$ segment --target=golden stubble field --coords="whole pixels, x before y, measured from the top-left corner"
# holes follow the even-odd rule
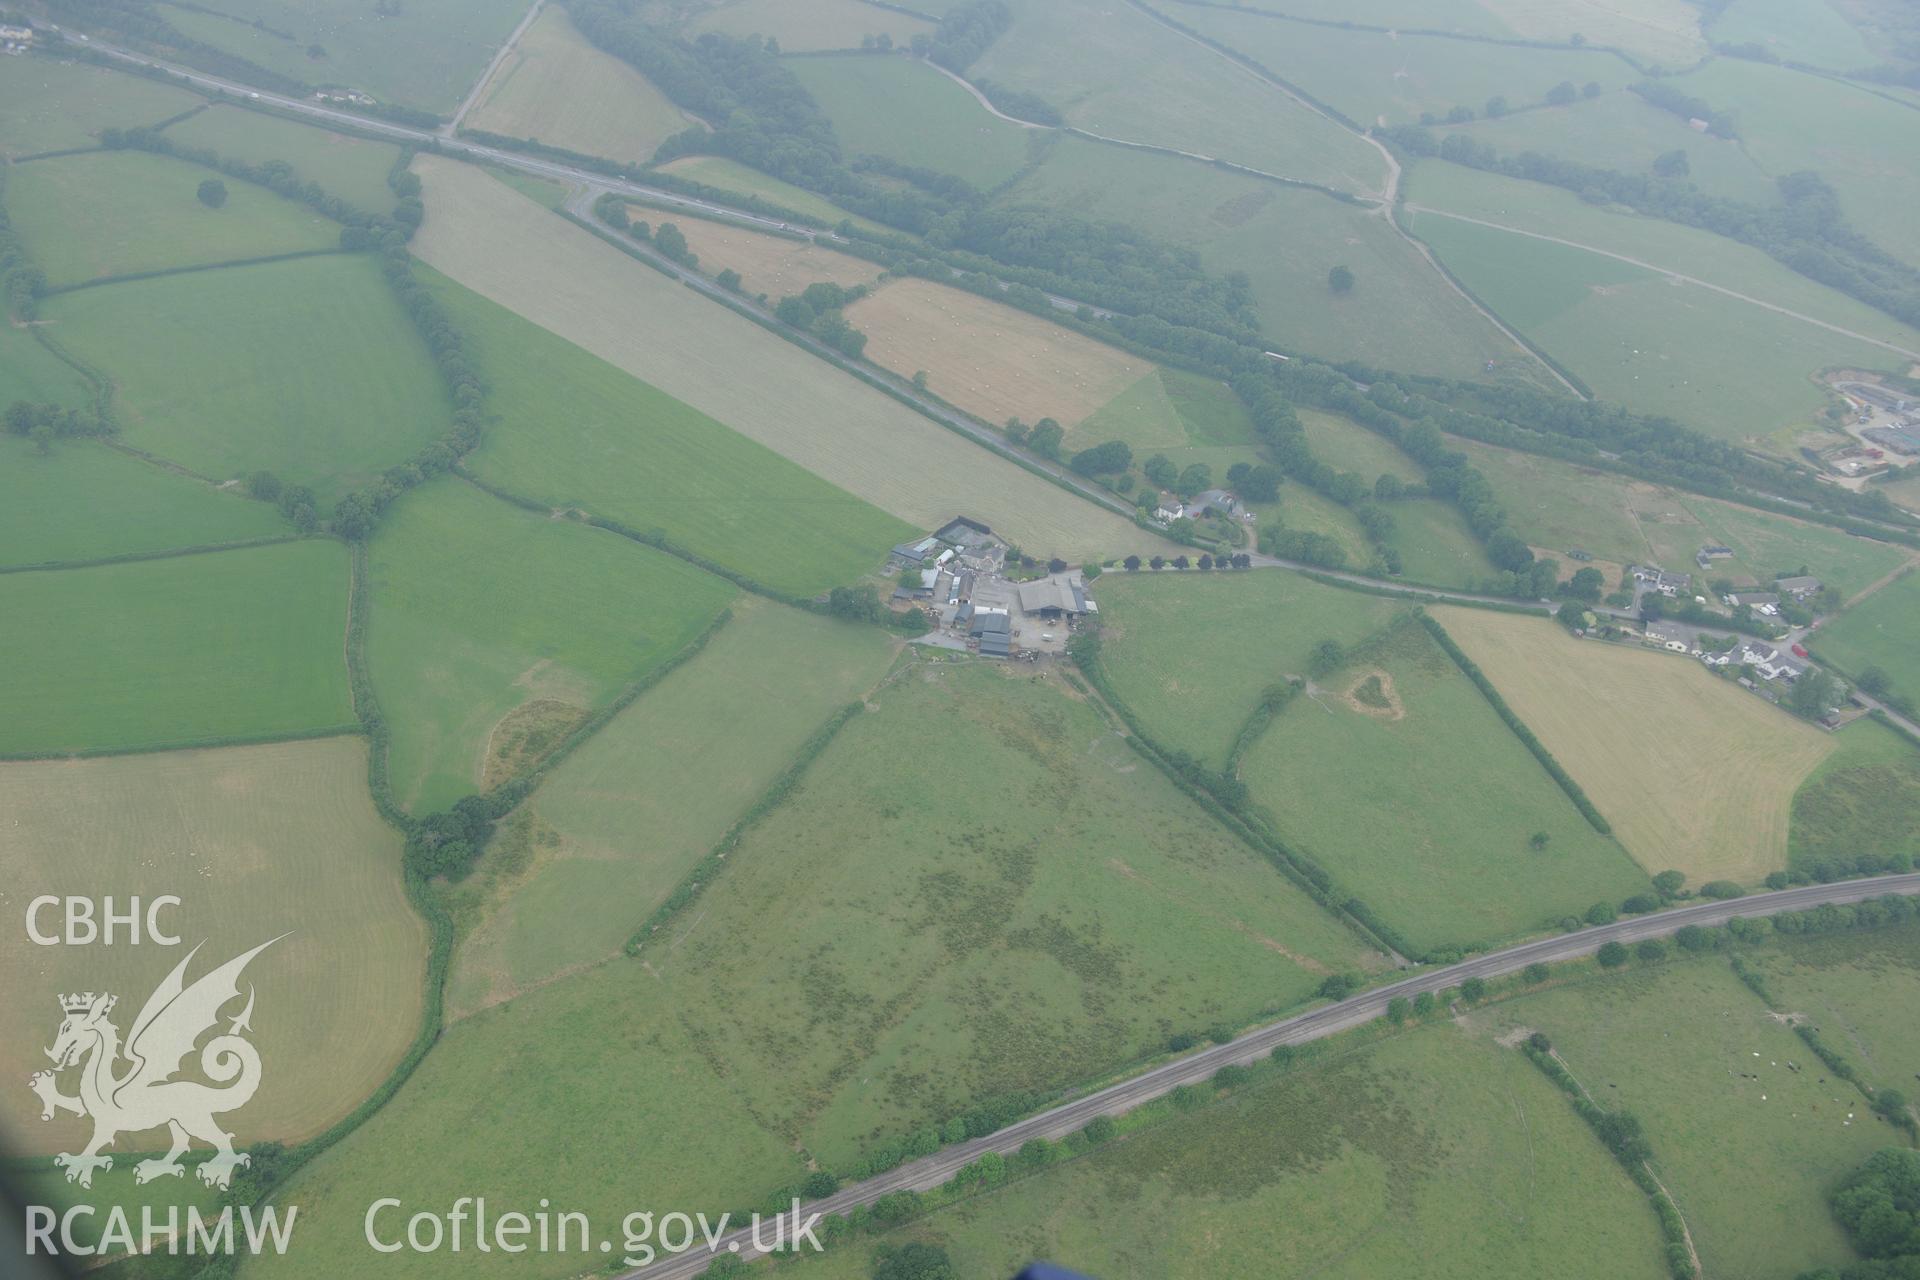
[[[1584,788],[1629,852],[1650,874],[1677,868],[1694,884],[1725,878],[1749,885],[1786,866],[1792,798],[1800,783],[1837,745],[1831,737],[1677,655],[1574,639],[1550,621],[1468,608],[1440,607],[1432,613],[1483,671],[1515,711]]]
[[[882,271],[876,264],[805,241],[798,241],[703,219],[686,217],[675,220],[698,259],[700,269],[711,276],[730,267],[742,276],[742,292],[751,296],[765,293],[770,301],[801,292],[809,285],[823,282],[849,286],[872,283]],[[672,217],[649,206],[629,205],[630,218],[655,224]]]
[[[417,1032],[424,986],[426,929],[404,898],[399,835],[378,818],[367,790],[366,743],[357,736],[247,747],[0,765],[0,906],[10,921],[0,935],[0,1034],[0,1119],[15,1147],[29,1151],[76,1150],[90,1129],[70,1114],[42,1123],[39,1104],[25,1086],[30,1073],[44,1069],[61,1020],[60,993],[109,990],[120,998],[111,1020],[125,1036],[147,997],[194,945],[205,943],[185,974],[188,982],[263,942],[288,933],[249,964],[240,989],[257,988],[251,1038],[262,1056],[261,1088],[248,1104],[221,1119],[244,1142],[308,1138],[344,1116],[387,1077]],[[42,895],[128,898],[181,897],[160,920],[181,945],[43,946],[31,941],[23,925],[29,902]],[[162,1149],[165,1133],[128,1134],[120,1149]],[[41,930],[59,931],[59,911],[41,911]],[[75,1092],[77,1071],[62,1077],[62,1092]]]
[[[906,377],[925,370],[930,389],[951,403],[996,426],[1015,416],[1030,424],[1049,416],[1071,429],[1156,368],[1152,362],[1098,342],[1028,312],[959,289],[916,278],[894,280],[846,309],[847,319],[868,338],[867,358]]]
[[[1072,495],[907,408],[760,326],[697,294],[548,211],[470,165],[422,154],[414,164],[423,181],[427,217],[411,248],[423,261],[466,286],[717,419],[839,486],[916,525],[932,528],[961,513],[983,521],[1030,552],[1082,560],[1149,547],[1154,540],[1120,516]]]

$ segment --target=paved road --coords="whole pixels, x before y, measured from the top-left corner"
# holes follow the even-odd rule
[[[1704,902],[1516,946],[1384,986],[1251,1031],[1232,1041],[1177,1059],[981,1138],[950,1147],[804,1206],[804,1213],[844,1213],[900,1190],[924,1191],[943,1184],[968,1163],[989,1152],[1009,1156],[1034,1137],[1056,1140],[1079,1130],[1098,1115],[1120,1115],[1181,1085],[1203,1083],[1223,1066],[1249,1063],[1269,1055],[1275,1047],[1313,1041],[1382,1017],[1391,999],[1453,986],[1470,977],[1491,978],[1514,972],[1532,963],[1559,961],[1589,955],[1608,940],[1628,943],[1664,936],[1687,924],[1718,925],[1734,917],[1756,917],[1832,903],[1851,903],[1888,893],[1920,894],[1920,872],[1826,885],[1807,886],[1725,902]],[[710,1260],[704,1253],[690,1253],[622,1274],[622,1280],[675,1280],[698,1275]],[[738,1244],[739,1255],[750,1260],[757,1256],[743,1230],[720,1238],[721,1251]]]

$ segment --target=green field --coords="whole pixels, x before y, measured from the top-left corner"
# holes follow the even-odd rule
[[[411,0],[383,13],[361,0],[219,0],[218,6],[188,8],[168,5],[164,20],[184,34],[277,73],[311,85],[342,85],[372,93],[376,98],[451,115],[528,9],[523,0]]]
[[[1736,142],[1695,131],[1685,121],[1646,102],[1638,95],[1621,89],[1565,106],[1529,110],[1435,131],[1440,139],[1455,133],[1484,142],[1506,156],[1531,151],[1628,173],[1648,173],[1656,157],[1678,149],[1688,155],[1689,179],[1707,194],[1769,207],[1780,202],[1774,175],[1762,169]],[[1426,170],[1449,166],[1424,163],[1418,166],[1419,185],[1424,185]]]
[[[1386,176],[1382,156],[1363,140],[1224,57],[1164,27],[1131,5],[1107,5],[1098,0],[1019,0],[1014,26],[967,69],[968,76],[1035,93],[1062,111],[1074,126],[1108,137],[1212,156],[1295,180],[1311,182],[1358,194],[1378,194]],[[1102,199],[1078,210],[1110,217],[1130,204]],[[1178,17],[1192,23],[1194,12],[1183,9]]]
[[[1423,477],[1422,469],[1389,439],[1341,415],[1299,407],[1297,415],[1315,458],[1337,470],[1357,473],[1371,481],[1384,474],[1390,474],[1404,483],[1421,482]]]
[[[661,167],[661,172],[706,185],[725,192],[760,197],[790,211],[816,220],[824,226],[834,227],[847,220],[871,232],[898,236],[902,232],[847,212],[817,194],[784,182],[725,157],[696,155],[675,160]]]
[[[1644,1198],[1534,1066],[1477,1032],[1443,1024],[1347,1051],[1158,1124],[1044,1173],[969,1199],[879,1237],[884,1244],[924,1241],[947,1249],[960,1277],[1010,1276],[1034,1257],[1064,1259],[1093,1275],[1209,1280],[1227,1276],[1368,1280],[1389,1276],[1474,1280],[1493,1274],[1620,1280],[1664,1276],[1657,1224]],[[808,1279],[867,1280],[876,1244],[858,1240],[795,1270]]]
[[[1182,8],[1181,19],[1212,39],[1238,51],[1364,127],[1414,123],[1425,113],[1443,117],[1456,106],[1482,114],[1489,99],[1503,96],[1511,108],[1534,107],[1558,83],[1599,83],[1603,89],[1618,89],[1640,77],[1626,60],[1602,51],[1538,49],[1399,33],[1395,35],[1296,23],[1231,8]]]
[[[1267,687],[1289,675],[1304,675],[1314,647],[1327,639],[1349,646],[1381,628],[1399,606],[1390,600],[1322,585],[1287,571],[1266,570],[1224,575],[1142,570],[1104,575],[1099,584],[1103,631],[1102,662],[1118,695],[1158,740],[1218,767]],[[1204,635],[1205,662],[1194,662],[1197,626]]]
[[[1898,568],[1910,554],[1898,547],[1754,509],[1665,488],[1577,464],[1454,438],[1448,444],[1464,452],[1496,489],[1515,530],[1531,544],[1558,558],[1576,547],[1615,565],[1650,562],[1679,571],[1697,572],[1694,556],[1704,544],[1726,545],[1736,552],[1734,559],[1715,560],[1702,577],[1706,583],[1724,577],[1740,585],[1761,585],[1803,566],[1848,597]]]
[[[45,455],[24,439],[0,436],[0,567],[75,561],[288,534],[293,530],[269,505],[227,493],[91,441],[60,441]]]
[[[1680,65],[1692,63],[1708,51],[1700,33],[1700,10],[1685,0],[1553,0],[1550,4],[1536,0],[1255,0],[1246,7],[1332,23],[1357,23],[1398,30],[1437,31],[1475,37],[1567,44],[1577,35],[1592,45],[1614,45],[1652,62]]]
[[[146,152],[121,151],[66,156],[13,167],[8,176],[6,208],[32,259],[54,286],[79,284],[105,277],[170,268],[207,265],[283,253],[331,248],[338,244],[338,226],[316,213],[242,181],[227,181],[228,203],[216,211],[199,202],[195,191],[212,170]]]
[[[342,646],[347,598],[347,558],[344,546],[326,541],[305,541],[140,563],[0,576],[0,649],[11,655],[0,677],[0,754],[122,749],[222,738],[293,734],[352,723]]]
[[[1600,900],[1616,901],[1646,889],[1646,877],[1614,840],[1598,836],[1474,686],[1420,626],[1407,623],[1385,649],[1317,679],[1315,693],[1294,699],[1246,756],[1240,776],[1287,843],[1308,853],[1420,949],[1490,943],[1539,930]],[[1536,832],[1551,838],[1540,851],[1529,846]]]
[[[1836,334],[1707,289],[1581,249],[1431,213],[1413,214],[1411,229],[1432,247],[1449,269],[1501,318],[1540,345],[1602,397],[1641,412],[1664,414],[1722,439],[1737,442],[1765,441],[1778,433],[1807,428],[1831,397],[1813,376],[1825,367],[1898,368],[1902,358],[1871,344]]]
[[[1789,859],[1794,867],[1809,870],[1828,858],[1849,858],[1861,854],[1920,854],[1920,751],[1893,730],[1870,721],[1860,721],[1840,735],[1840,748],[1803,781],[1795,795],[1789,841]]]
[[[352,1110],[386,1078],[418,1031],[424,986],[425,930],[406,899],[400,868],[400,835],[380,819],[368,796],[366,745],[358,736],[217,750],[160,752],[97,760],[10,763],[0,767],[0,856],[21,906],[29,895],[113,896],[121,909],[131,896],[177,895],[182,903],[159,919],[185,943],[175,950],[151,945],[36,947],[17,924],[0,941],[0,960],[11,977],[0,989],[0,1068],[16,1082],[49,1065],[44,1052],[58,1025],[57,992],[99,990],[120,996],[115,1021],[125,1035],[143,1002],[190,947],[205,940],[190,979],[277,935],[281,938],[246,969],[246,984],[258,984],[252,1036],[265,1065],[258,1094],[224,1122],[244,1144],[270,1139],[296,1141],[320,1132]],[[79,1149],[86,1123],[68,1115],[43,1124],[34,1096],[16,1087],[0,1103],[13,1154]],[[134,1172],[126,1153],[163,1150],[165,1133],[144,1132],[123,1137],[104,1194],[118,1197]]]
[[[1119,438],[1132,448],[1136,467],[1158,453],[1165,455],[1179,470],[1197,462],[1209,466],[1216,483],[1224,483],[1225,471],[1236,462],[1258,463],[1265,460],[1255,445],[1252,425],[1243,405],[1224,383],[1165,366],[1139,379],[1094,413],[1068,429],[1066,448],[1073,450]]]
[[[951,174],[988,191],[1011,178],[1027,163],[1030,136],[1035,132],[996,118],[964,88],[928,64],[901,56],[850,55],[795,58],[785,63],[830,118],[844,148],[850,155],[873,154],[904,164]]]
[[[911,528],[681,402],[453,283],[436,279],[436,286],[472,345],[492,388],[489,408],[501,418],[468,463],[481,478],[556,506],[573,505],[642,530],[662,529],[677,543],[779,589],[810,595],[874,571]]]
[[[731,0],[709,8],[688,25],[690,33],[720,32],[736,36],[758,35],[775,39],[786,53],[860,48],[865,37],[886,34],[897,47],[906,47],[916,35],[931,34],[935,25],[924,19],[859,0]]]
[[[883,634],[743,596],[733,604],[733,617],[700,654],[625,709],[545,780],[533,802],[539,839],[524,866],[497,855],[481,865],[481,892],[462,940],[449,998],[457,1017],[570,969],[615,955],[634,930],[788,764],[808,735],[879,679],[894,651]]]
[[[397,798],[416,813],[435,811],[501,777],[486,777],[494,754],[507,752],[513,729],[574,723],[698,637],[738,589],[658,550],[580,524],[552,520],[514,507],[454,478],[443,478],[396,503],[371,544],[371,610],[367,651],[374,687],[392,732],[390,773]]]
[[[1912,1098],[1914,1077],[1920,1074],[1920,1022],[1910,1016],[1920,994],[1920,930],[1909,924],[1866,932],[1787,939],[1754,955],[1753,962],[1781,1007],[1807,1016],[1825,1041],[1845,1056],[1877,1088],[1895,1089]],[[1859,1111],[1854,1122],[1877,1130],[1878,1123]]]
[[[428,350],[369,255],[330,255],[223,270],[194,272],[79,291],[53,299],[42,310],[62,344],[87,363],[112,374],[125,441],[216,481],[242,477],[260,468],[315,489],[324,505],[406,459],[446,430],[452,406]]]
[[[1859,71],[1880,62],[1880,52],[1869,46],[1863,38],[1827,0],[1732,0],[1707,27],[1707,35],[1717,43],[1732,45],[1758,44],[1783,61],[1800,62],[1840,72]]]
[[[194,106],[200,99],[193,94],[145,79],[82,64],[22,57],[0,59],[0,156],[17,157],[52,150],[93,146],[101,128],[151,125]]]
[[[1504,375],[1535,381],[1546,376],[1531,356],[1515,346],[1477,312],[1379,216],[1311,191],[1288,188],[1192,161],[1064,138],[1037,171],[1022,178],[1002,199],[1008,205],[1033,204],[1082,215],[1091,208],[1200,253],[1204,267],[1216,274],[1247,272],[1263,332],[1283,349],[1416,372],[1482,378],[1485,362],[1494,360]],[[1328,273],[1334,265],[1348,265],[1358,280],[1352,293],[1334,299],[1327,286]]]
[[[1821,628],[1812,639],[1818,652],[1857,676],[1869,667],[1879,667],[1889,676],[1895,688],[1911,697],[1920,697],[1920,651],[1916,650],[1916,638],[1920,636],[1920,572],[1913,572],[1878,591]]]
[[[1642,1121],[1655,1153],[1655,1171],[1671,1192],[1689,1228],[1706,1276],[1780,1276],[1852,1259],[1840,1229],[1826,1211],[1826,1194],[1836,1180],[1890,1140],[1891,1131],[1869,1120],[1864,1101],[1850,1086],[1826,1076],[1804,1043],[1737,979],[1723,959],[1711,958],[1689,963],[1675,962],[1569,986],[1504,1004],[1493,1012],[1498,1022],[1544,1030],[1577,1079],[1607,1108],[1629,1110]]]
[[[1861,88],[1798,71],[1722,57],[1671,83],[1677,88],[1736,116],[1744,148],[1769,172],[1782,174],[1804,169],[1816,170],[1834,188],[1841,206],[1854,227],[1883,248],[1912,264],[1920,262],[1920,222],[1909,215],[1920,198],[1920,170],[1897,159],[1920,144],[1920,112]]]
[[[84,378],[37,339],[32,329],[8,320],[0,325],[0,405],[9,405],[18,399],[37,404],[52,403],[67,407],[81,407],[90,400],[92,392]]]
[[[170,127],[164,136],[179,145],[210,148],[223,157],[259,164],[278,160],[290,164],[303,181],[317,183],[323,190],[366,212],[384,214],[396,203],[386,178],[398,156],[397,146],[300,124],[282,118],[229,105],[215,105]]]

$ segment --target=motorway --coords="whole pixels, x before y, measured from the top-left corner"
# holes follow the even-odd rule
[[[1609,940],[1627,944],[1667,935],[1686,925],[1717,926],[1735,917],[1758,917],[1827,904],[1847,904],[1886,894],[1920,895],[1920,872],[1824,885],[1811,885],[1729,901],[1707,901],[1522,944],[1421,973],[1244,1033],[1234,1040],[1178,1058],[982,1137],[952,1146],[802,1206],[802,1214],[844,1214],[897,1191],[927,1191],[946,1183],[964,1166],[990,1152],[1010,1156],[1035,1137],[1056,1141],[1081,1129],[1097,1116],[1123,1114],[1182,1085],[1203,1083],[1223,1066],[1247,1064],[1267,1056],[1278,1046],[1308,1043],[1383,1017],[1391,999],[1455,986],[1471,976],[1486,979],[1513,973],[1532,963],[1562,961],[1589,955]],[[621,1274],[621,1280],[676,1280],[699,1275],[712,1260],[705,1252],[690,1252]],[[719,1237],[716,1249],[750,1260],[760,1257],[744,1229]]]

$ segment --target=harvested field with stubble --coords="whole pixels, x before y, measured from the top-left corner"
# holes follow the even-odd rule
[[[1029,424],[1049,416],[1071,429],[1156,368],[1151,361],[1118,350],[1026,312],[959,289],[916,278],[893,280],[844,310],[848,321],[868,336],[867,358],[906,377],[925,370],[930,391],[995,426],[1014,416]]]
[[[1622,843],[1649,874],[1678,868],[1694,883],[1727,878],[1750,886],[1786,865],[1792,798],[1800,782],[1837,746],[1832,738],[1680,656],[1572,638],[1551,621],[1444,606],[1432,613],[1590,797]]]
[[[1080,560],[1133,551],[1152,540],[1125,518],[1078,498],[925,418],[831,365],[559,219],[473,167],[423,154],[414,164],[425,184],[429,215],[411,247],[425,262],[472,289],[693,406],[850,492],[919,527],[934,528],[963,512],[1034,552]]]
[[[881,272],[879,265],[822,247],[811,241],[800,241],[699,218],[681,217],[674,222],[683,233],[702,270],[713,276],[728,268],[742,275],[741,291],[749,296],[764,294],[770,299],[801,293],[810,284],[827,282],[849,287],[873,282]],[[633,220],[654,222],[673,220],[659,210],[645,205],[630,205],[627,212]]]
[[[400,872],[400,836],[379,819],[368,796],[366,742],[349,738],[81,761],[0,764],[0,864],[8,868],[0,904],[14,923],[0,937],[0,1070],[12,1085],[47,1064],[39,1049],[50,1042],[60,1015],[53,992],[108,989],[120,997],[118,1025],[125,1034],[145,998],[192,946],[205,942],[188,980],[277,935],[288,934],[248,966],[247,980],[259,988],[253,1027],[266,1069],[258,1095],[228,1121],[243,1143],[309,1137],[345,1115],[384,1080],[416,1033],[424,987],[425,930],[406,900]],[[29,898],[40,895],[178,895],[183,904],[161,918],[182,946],[40,947],[18,926]],[[0,1118],[15,1138],[38,1150],[74,1150],[87,1130],[72,1116],[42,1124],[36,1100],[23,1088],[0,1089]],[[128,1135],[135,1149],[150,1150],[165,1134]]]

